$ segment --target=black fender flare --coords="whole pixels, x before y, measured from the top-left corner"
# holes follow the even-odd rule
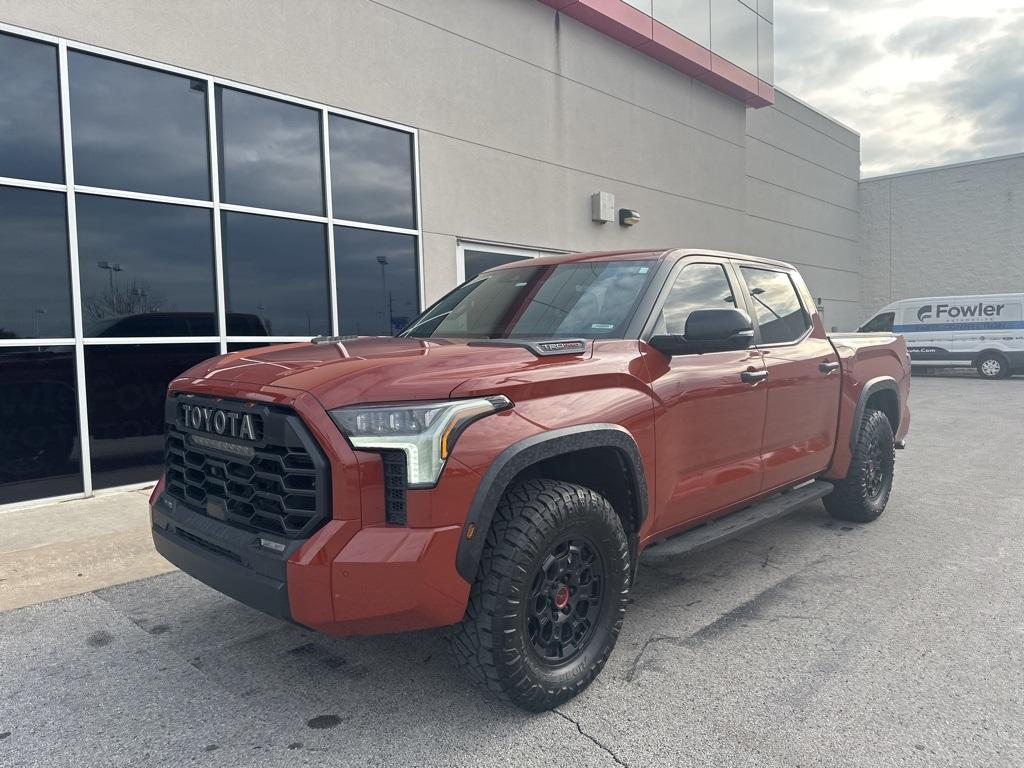
[[[629,474],[638,514],[638,529],[646,517],[648,508],[648,490],[644,467],[638,446],[631,433],[620,425],[609,423],[595,423],[545,431],[520,440],[510,445],[499,454],[484,473],[470,506],[462,531],[456,556],[456,569],[465,580],[472,584],[475,579],[495,510],[502,496],[514,478],[525,469],[541,461],[583,449],[598,448],[612,448],[617,450],[631,470]]]
[[[892,391],[896,397],[897,405],[896,424],[893,431],[895,433],[902,415],[902,405],[899,386],[894,378],[887,376],[880,376],[867,381],[861,391],[853,416],[850,434],[850,450],[852,454],[855,450],[859,437],[863,415],[868,401],[871,396],[881,391]]]

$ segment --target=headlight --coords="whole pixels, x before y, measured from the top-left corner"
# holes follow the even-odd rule
[[[511,401],[503,395],[487,398],[348,407],[337,409],[330,412],[335,423],[356,449],[375,450],[397,450],[405,453],[407,468],[407,484],[411,487],[429,487],[436,483],[458,436],[473,421],[488,415],[512,407]]]

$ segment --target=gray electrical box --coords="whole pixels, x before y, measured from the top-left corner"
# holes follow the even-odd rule
[[[591,197],[591,216],[593,221],[601,223],[611,222],[615,220],[615,198],[612,193],[604,192],[594,192]]]

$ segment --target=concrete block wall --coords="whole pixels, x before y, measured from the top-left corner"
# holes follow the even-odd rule
[[[534,0],[219,0],[178,0],[174,3],[98,0],[88,2],[0,0],[2,21],[414,126],[420,134],[425,294],[429,303],[455,285],[457,243],[461,238],[564,251],[684,246],[743,251],[795,261],[802,267],[814,295],[824,298],[827,325],[849,326],[858,315],[859,276],[855,243],[859,141],[856,134],[782,93],[775,107],[755,110]],[[641,224],[632,228],[590,222],[589,195],[598,190],[615,193],[617,206],[640,210]]]
[[[861,299],[867,316],[893,300],[922,296],[1008,292],[1024,292],[1024,154],[863,180],[860,186],[861,228],[863,259]]]

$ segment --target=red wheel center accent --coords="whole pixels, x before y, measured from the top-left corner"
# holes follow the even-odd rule
[[[553,600],[554,600],[554,604],[557,609],[562,609],[567,605],[571,594],[569,587],[563,584],[559,586],[555,592]]]

